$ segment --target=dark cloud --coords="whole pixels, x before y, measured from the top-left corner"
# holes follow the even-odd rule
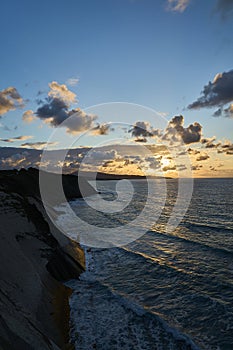
[[[222,107],[215,111],[213,115],[216,117],[223,116],[229,118],[233,118],[233,103],[231,103],[228,107],[224,108]]]
[[[231,0],[217,0],[216,8],[215,8],[217,12],[219,12],[222,18],[222,19],[226,19],[232,15],[233,15],[233,1]]]
[[[186,144],[189,144],[199,142],[201,138],[202,128],[202,126],[197,122],[195,122],[187,127],[184,127],[184,116],[180,115],[172,118],[172,119],[169,123],[162,138],[171,142],[177,142],[182,141]]]
[[[212,171],[217,171],[215,167],[213,166],[209,166],[209,169]]]
[[[68,111],[68,107],[66,103],[58,98],[54,98],[50,97],[48,98],[47,99],[47,103],[46,103],[42,106],[38,108],[35,114],[41,119],[44,120],[48,120],[49,123],[53,126],[57,126],[63,122],[70,116],[70,112]]]
[[[211,137],[213,138],[203,138],[201,139],[201,143],[204,144],[205,148],[218,148],[221,144],[221,142],[220,141],[216,143],[213,142],[216,140],[216,137]]]
[[[147,142],[147,138],[145,137],[139,137],[137,138],[133,141],[140,143],[146,143]]]
[[[162,156],[160,157],[154,157],[150,156],[150,157],[145,158],[145,160],[148,164],[149,168],[155,170],[160,170],[161,168],[161,164]]]
[[[67,128],[67,132],[73,134],[79,133],[89,129],[93,127],[93,123],[97,118],[96,116],[87,114],[79,108],[74,109],[70,109],[71,104],[77,102],[76,96],[73,92],[69,91],[65,85],[60,85],[56,82],[49,83],[50,90],[46,99],[42,106],[38,108],[34,114],[39,118],[52,126],[56,127],[62,124],[62,126]]]
[[[188,148],[188,150],[187,150],[190,155],[195,155],[200,154],[200,151],[196,149]],[[184,153],[186,154],[185,151]]]
[[[218,108],[213,114],[214,117],[220,117],[222,114],[222,108]]]
[[[0,92],[0,115],[2,115],[6,113],[11,110],[15,110],[17,108],[23,107],[23,105],[24,103],[22,98],[15,87],[9,87],[1,91]]]
[[[233,155],[233,143],[229,142],[231,141],[227,141],[223,144],[222,144],[220,149],[218,149],[218,153],[224,153],[228,155]]]
[[[115,162],[111,160],[110,161],[106,161],[102,166],[103,167],[109,167],[110,166]],[[121,167],[123,167],[122,165]],[[125,165],[126,165],[126,164],[125,163]]]
[[[183,171],[187,170],[187,169],[186,165],[182,164],[178,164],[176,167],[179,171]]]
[[[213,115],[217,117],[223,114],[232,114],[233,110],[232,105],[224,109],[222,107],[228,103],[233,101],[233,70],[227,71],[229,72],[218,73],[215,77],[213,81],[204,86],[202,93],[202,96],[198,98],[198,99],[188,106],[188,109],[197,109],[205,107],[219,107]]]
[[[64,126],[67,128],[67,132],[71,134],[78,134],[78,133],[93,129],[93,124],[94,122],[97,118],[97,116],[91,114],[87,114],[79,108],[78,108],[69,112],[69,118],[64,121],[62,126]]]
[[[13,143],[14,142],[27,140],[33,138],[33,136],[23,135],[24,136],[20,136],[11,138],[3,139],[1,137],[0,141],[9,143]]]
[[[164,169],[161,169],[165,172],[168,171],[172,171],[176,170],[176,166],[174,165],[172,166],[166,166],[162,168]]]
[[[174,116],[168,124],[164,131],[152,127],[149,122],[143,121],[139,121],[128,131],[132,133],[132,136],[136,137],[135,142],[147,142],[146,137],[156,137],[164,141],[168,141],[170,144],[184,142],[185,144],[189,144],[199,142],[201,138],[202,127],[199,123],[195,122],[187,127],[184,127],[184,117],[182,115]]]
[[[145,138],[148,137],[152,137],[153,135],[151,128],[151,126],[149,122],[143,121],[139,121],[134,124],[134,126],[128,131],[132,133],[132,136],[139,138],[141,137]]]
[[[208,154],[206,153],[201,153],[196,159],[196,161],[203,161],[208,159],[209,158],[210,158]]]
[[[89,164],[95,166],[101,166],[107,163],[108,162],[110,165],[109,161],[114,161],[118,159],[120,157],[115,149],[108,150],[104,150],[100,148],[94,148],[90,150],[85,157],[83,165],[84,166]]]
[[[201,165],[193,165],[192,168],[193,171],[197,171],[201,169],[203,166]]]
[[[224,116],[228,117],[233,118],[233,103],[231,104],[226,108],[223,110]]]
[[[76,133],[81,132],[93,127],[93,122],[97,117],[93,115],[89,115],[84,112],[79,108],[70,110],[68,110],[68,107],[65,102],[57,98],[49,98],[48,102],[41,107],[38,108],[35,114],[41,119],[44,120],[51,125],[56,127],[63,123],[62,127],[63,126],[67,127],[67,132],[72,133]]]
[[[212,142],[215,141],[216,137],[214,136],[210,138],[202,138],[201,141],[202,144],[207,144]]]
[[[45,147],[45,146],[49,147],[47,146],[52,146],[57,145],[57,142],[36,142],[32,143],[28,142],[30,143],[25,143],[21,144],[21,147],[26,147],[36,149],[41,149]]]
[[[97,126],[92,129],[91,134],[96,136],[99,135],[106,135],[110,132],[108,131],[114,131],[114,128],[110,128],[110,124],[98,124]]]

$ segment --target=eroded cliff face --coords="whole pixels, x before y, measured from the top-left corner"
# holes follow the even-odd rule
[[[72,349],[69,339],[69,311],[68,298],[71,292],[69,288],[65,287],[62,282],[73,278],[77,278],[84,269],[85,264],[83,252],[78,244],[72,241],[57,230],[46,215],[45,211],[41,202],[38,186],[38,172],[33,169],[20,172],[14,171],[0,172],[0,244],[1,248],[0,263],[0,349],[7,350]]]

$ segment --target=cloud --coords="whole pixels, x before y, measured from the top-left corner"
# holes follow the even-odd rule
[[[54,81],[49,84],[50,90],[48,94],[49,97],[56,99],[56,98],[61,100],[69,106],[70,106],[70,104],[77,102],[76,98],[76,94],[70,91],[65,84],[59,84],[55,81]]]
[[[63,125],[67,127],[67,132],[71,134],[77,134],[93,128],[94,126],[94,122],[97,118],[97,116],[91,114],[87,114],[83,111],[81,109],[77,108],[78,109],[73,110],[68,114],[70,114],[69,118],[64,121]]]
[[[150,132],[151,126],[149,122],[143,121],[138,121],[133,125],[132,129],[129,130],[129,132],[132,132],[132,136],[137,137],[149,137],[154,135]]]
[[[169,11],[176,12],[180,12],[180,13],[184,12],[186,8],[187,8],[191,1],[189,0],[167,0],[167,10]]]
[[[114,161],[118,161],[119,157],[118,153],[115,149],[105,150],[104,150],[100,148],[91,148],[87,153],[82,161],[81,165],[82,169],[93,171],[93,170],[97,170],[97,168],[102,167],[106,168],[112,165],[112,166],[116,167],[116,163],[114,166]]]
[[[136,137],[135,141],[138,142],[147,142],[146,138],[149,137],[161,136],[161,130],[153,128],[149,122],[145,121],[137,121],[133,126],[128,132],[131,132],[133,137]]]
[[[165,172],[168,171],[172,171],[176,170],[176,166],[174,165],[167,165],[169,166],[164,166],[162,170]]]
[[[70,112],[68,111],[68,107],[66,103],[58,98],[48,98],[46,103],[39,107],[36,112],[36,116],[43,120],[47,121],[49,123],[53,126],[57,126],[60,124],[70,116]]]
[[[72,77],[74,78],[69,78],[66,82],[66,84],[70,86],[74,86],[78,84],[79,80],[78,78]]]
[[[227,72],[219,73],[214,77],[213,81],[204,86],[201,97],[200,97],[195,101],[188,106],[188,109],[198,109],[206,107],[209,108],[218,106],[219,108],[214,114],[214,116],[221,116],[223,113],[228,114],[228,113],[232,114],[232,104],[224,110],[223,107],[226,104],[233,101],[233,69]]]
[[[205,148],[218,148],[221,144],[221,142],[215,143],[213,142],[217,139],[216,138],[214,135],[212,138],[203,138],[201,139],[201,143],[205,145]]]
[[[30,143],[25,143],[21,144],[21,147],[27,147],[35,149],[41,149],[45,147],[46,146],[53,146],[58,144],[58,142],[38,142],[32,143],[28,142]]]
[[[214,149],[218,150],[217,151],[217,153],[224,153],[228,155],[232,155],[233,153],[233,144],[231,141],[227,140],[223,143],[222,141],[214,142],[216,138],[214,137],[210,138],[203,138],[201,141],[202,144],[204,144],[205,148]]]
[[[87,114],[79,108],[71,109],[70,108],[73,103],[77,102],[76,95],[67,88],[66,85],[60,85],[56,82],[49,83],[50,89],[46,102],[42,106],[38,108],[35,114],[37,117],[49,124],[56,127],[62,125],[62,127],[66,127],[68,133],[75,134],[88,130],[94,126],[93,122],[97,119],[97,116]]]
[[[25,111],[23,114],[22,118],[25,123],[29,123],[33,122],[36,118],[36,117],[33,111],[31,110],[27,110],[29,111]]]
[[[209,166],[209,169],[212,171],[217,171],[215,167],[213,166]]]
[[[147,142],[147,138],[145,137],[139,137],[137,138],[133,141],[140,143],[146,143]]]
[[[140,121],[136,122],[134,126],[127,132],[132,132],[132,136],[136,136],[135,142],[147,142],[147,137],[157,137],[158,141],[164,143],[164,141],[168,141],[169,144],[179,143],[182,142],[185,144],[189,144],[198,142],[201,140],[202,132],[202,127],[197,121],[187,127],[184,127],[184,117],[181,115],[178,116],[174,116],[169,122],[167,127],[163,130],[157,129],[152,127],[149,122],[144,121]]]
[[[161,161],[162,157],[150,157],[152,156],[145,158],[145,160],[148,164],[149,168],[155,170],[160,170],[161,168]]]
[[[106,151],[100,150],[91,149],[91,152],[90,150],[85,158],[85,162],[86,161],[89,163],[103,161],[108,161],[117,159],[119,157],[117,151],[113,149],[111,150]]]
[[[225,143],[221,145],[221,147],[222,148],[218,149],[218,153],[224,153],[228,155],[233,155],[233,143],[230,142],[232,141],[225,141]]]
[[[0,167],[3,169],[13,168],[17,168],[26,167],[27,157],[28,159],[29,153],[26,151],[23,152],[14,154],[9,157],[3,158],[0,159]]]
[[[11,138],[3,139],[1,137],[0,141],[9,143],[13,143],[14,142],[27,140],[33,138],[33,136],[23,135],[24,136],[20,136]]]
[[[200,154],[200,151],[196,149],[188,148],[187,152],[191,155],[195,155]],[[185,151],[184,154],[186,154]]]
[[[108,131],[114,131],[114,129],[109,127],[111,126],[108,124],[99,124],[91,130],[91,134],[96,136],[99,135],[106,135],[110,132]]]
[[[231,0],[217,0],[217,4],[216,5],[215,10],[221,14],[222,19],[226,19],[232,15],[233,13],[233,1]]]
[[[1,91],[0,92],[0,115],[2,115],[6,113],[11,110],[16,110],[14,109],[23,107],[24,102],[22,98],[15,87],[9,87],[5,89]]]
[[[201,165],[193,165],[192,168],[193,171],[197,171],[201,169],[203,166]]]
[[[232,103],[226,108],[220,108],[214,112],[214,116],[216,117],[223,116],[229,118],[233,118],[233,103]]]
[[[183,171],[187,170],[187,166],[184,164],[179,164],[177,166],[176,164],[176,168],[179,170],[177,171]]]
[[[203,152],[203,153],[200,154],[196,159],[196,161],[203,161],[208,159],[209,158],[210,158],[208,154]]]
[[[162,138],[164,140],[170,141],[171,143],[176,142],[182,141],[186,144],[189,144],[199,142],[201,138],[202,131],[202,127],[198,122],[194,122],[194,123],[185,128],[183,125],[184,125],[184,116],[180,115],[172,118],[172,119],[169,123],[167,128],[165,130],[164,134]]]

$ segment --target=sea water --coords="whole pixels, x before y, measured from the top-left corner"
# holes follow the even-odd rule
[[[105,350],[156,349],[210,349],[233,350],[233,198],[233,179],[195,179],[192,199],[187,212],[178,227],[171,232],[166,232],[166,226],[177,198],[178,180],[167,180],[166,202],[159,218],[145,234],[136,240],[124,246],[105,249],[83,246],[86,257],[86,272],[82,274],[79,280],[73,280],[68,283],[74,291],[70,299],[71,313],[71,338],[78,350],[101,349]],[[104,226],[104,218],[109,221],[108,215],[94,215],[89,205],[81,198],[70,203],[74,211],[84,219],[88,218],[93,224]],[[120,212],[111,220],[120,224],[134,214],[140,200],[140,193],[146,193],[146,180],[134,181],[134,187],[138,194],[130,204],[131,209],[123,213]],[[110,202],[114,199],[115,181],[99,181],[98,188],[104,199]],[[67,218],[64,212],[58,219],[65,227]],[[96,203],[97,198],[93,195],[90,200]]]

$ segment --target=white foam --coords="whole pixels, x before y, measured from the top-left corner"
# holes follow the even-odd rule
[[[79,281],[73,280],[68,284],[74,291],[70,299],[72,327],[71,338],[74,343],[77,350],[89,350],[95,347],[98,349],[108,350],[130,350],[134,349],[141,350],[151,350],[155,349],[162,350],[168,349],[179,350],[182,343],[182,349],[199,349],[187,337],[182,335],[176,330],[171,328],[159,317],[150,313],[144,308],[138,304],[137,300],[131,300],[122,295],[111,290],[104,283],[103,261],[106,255],[111,259],[113,251],[116,256],[116,250],[96,250],[91,248],[83,247],[86,258],[86,270],[81,276]]]

